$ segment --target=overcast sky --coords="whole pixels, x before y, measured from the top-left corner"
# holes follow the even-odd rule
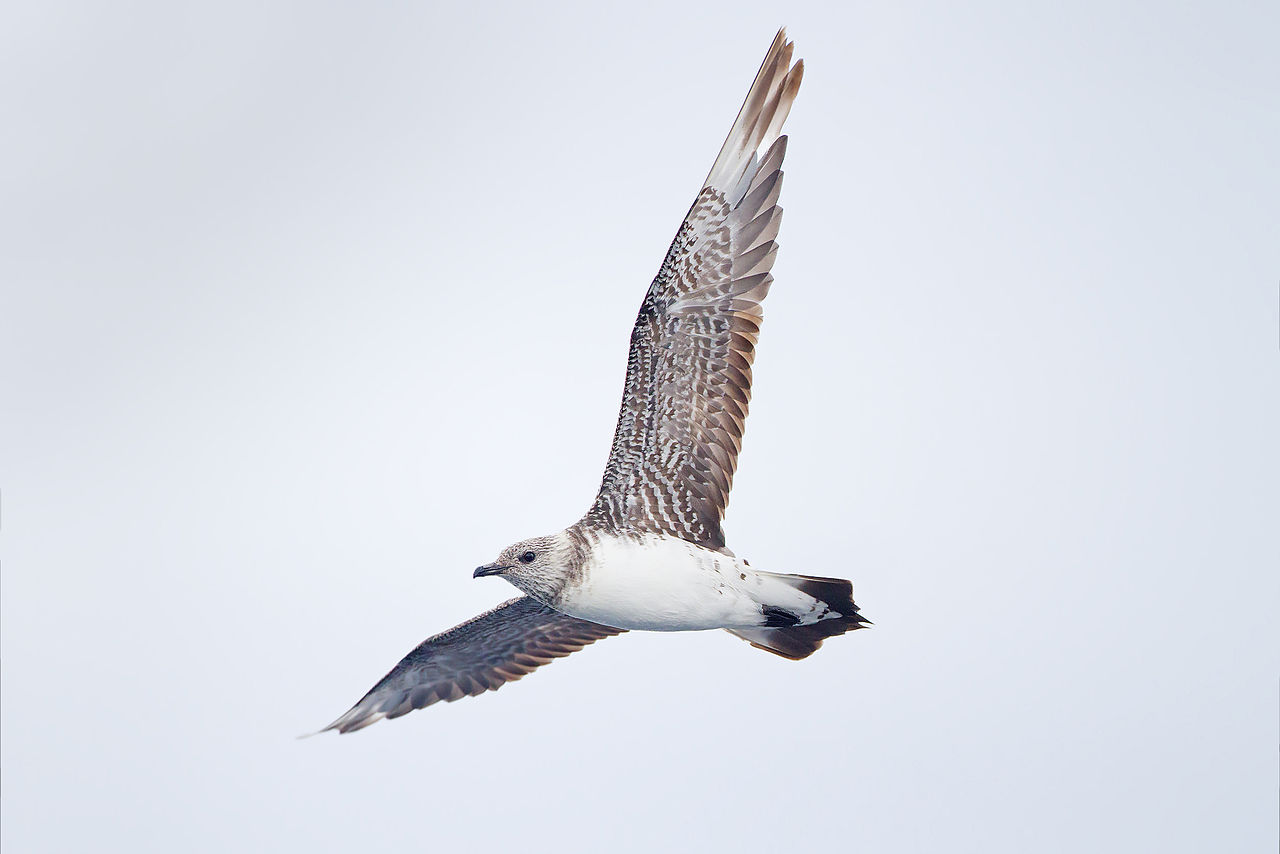
[[[0,17],[0,419],[3,844],[6,851],[830,849],[880,851],[1275,851],[1280,575],[1280,165],[1280,13],[1274,3],[636,4],[624,13],[600,4],[91,4],[9,3]],[[512,595],[503,581],[470,576],[509,542],[563,528],[587,509],[607,455],[634,313],[779,24],[788,24],[807,74],[791,119],[780,255],[760,346],[753,409],[726,527],[730,547],[762,569],[849,577],[874,629],[835,639],[800,664],[773,657],[721,632],[611,638],[496,693],[416,713],[351,736],[294,739],[333,720],[419,641]]]

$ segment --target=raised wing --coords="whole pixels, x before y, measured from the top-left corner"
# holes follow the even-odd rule
[[[787,137],[778,135],[801,83],[803,62],[791,65],[793,46],[779,30],[722,149],[645,297],[632,333],[624,395],[612,449],[599,494],[586,520],[600,526],[667,533],[710,548],[723,549],[722,521],[740,448],[750,395],[751,367],[762,316],[761,302],[769,290],[782,209],[777,206]]]
[[[448,702],[498,688],[559,657],[566,656],[602,638],[626,631],[568,616],[523,595],[423,642],[406,656],[351,709],[321,731],[353,732],[385,718],[395,718],[442,700]]]

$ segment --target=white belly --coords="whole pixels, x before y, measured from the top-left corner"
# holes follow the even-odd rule
[[[759,579],[741,560],[675,538],[648,534],[642,539],[601,537],[591,542],[591,554],[579,583],[567,586],[556,606],[573,616],[620,628],[659,631],[674,631],[759,626],[762,619],[760,605],[748,592],[759,585]]]

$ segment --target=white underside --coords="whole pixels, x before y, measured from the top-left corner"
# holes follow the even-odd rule
[[[648,534],[641,538],[602,536],[591,542],[591,554],[580,583],[566,588],[556,606],[572,616],[628,630],[675,631],[758,627],[764,624],[762,605],[776,606],[816,620],[822,604],[769,573],[756,573],[742,560],[672,537]]]

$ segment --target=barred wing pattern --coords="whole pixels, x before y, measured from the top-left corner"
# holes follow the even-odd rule
[[[585,521],[598,527],[670,534],[709,548],[725,550],[721,527],[742,438],[750,394],[752,362],[763,313],[761,303],[770,288],[782,210],[777,204],[787,137],[779,135],[803,76],[803,62],[791,66],[792,44],[779,31],[723,147],[644,299],[632,335],[623,400],[611,453],[599,494]]]
[[[358,730],[385,718],[395,718],[442,700],[449,702],[498,688],[525,675],[556,658],[566,656],[602,638],[626,631],[565,615],[527,596],[518,597],[423,642],[404,658],[351,709],[321,731],[337,729],[341,734]]]

